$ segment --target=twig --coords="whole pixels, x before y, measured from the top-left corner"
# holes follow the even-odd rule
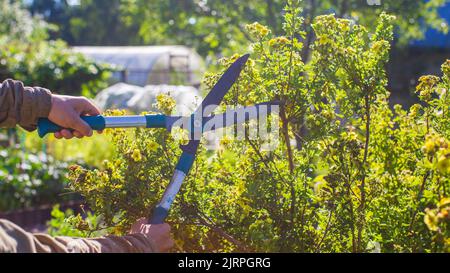
[[[199,211],[197,207],[194,208],[197,217],[200,222],[200,224],[209,228],[214,232],[218,234],[233,244],[238,247],[238,250],[248,252],[249,250],[247,246],[226,232],[221,228],[218,226],[209,218],[201,212]]]

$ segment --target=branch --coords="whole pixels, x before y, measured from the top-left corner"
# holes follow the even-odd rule
[[[218,234],[230,242],[237,246],[239,251],[249,252],[250,250],[247,246],[226,232],[221,228],[218,226],[209,218],[204,214],[196,207],[194,209],[197,217],[200,222],[200,224],[209,228],[214,232]]]

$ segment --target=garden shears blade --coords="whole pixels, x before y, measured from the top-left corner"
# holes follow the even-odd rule
[[[89,125],[94,130],[101,131],[107,128],[164,128],[171,131],[175,124],[180,124],[179,120],[183,120],[189,119],[193,121],[193,126],[188,126],[196,135],[197,139],[201,138],[201,128],[204,122],[203,117],[209,116],[218,106],[239,75],[243,66],[248,59],[249,55],[245,55],[236,61],[226,72],[203,101],[200,107],[194,113],[191,117],[175,117],[158,114],[154,115],[115,116],[111,116],[107,117],[102,115],[94,116],[82,116],[81,119]],[[48,134],[58,132],[64,129],[72,130],[69,128],[64,128],[52,122],[47,118],[40,118],[38,121],[38,133],[41,138]]]
[[[199,134],[202,135],[203,119],[205,117],[209,117],[219,105],[221,103],[225,96],[239,77],[250,55],[245,55],[233,63],[224,74],[203,101],[199,108],[193,113],[192,117],[194,130],[194,138],[190,140],[187,145],[182,145],[181,148],[183,152],[180,157],[173,176],[160,202],[156,207],[149,221],[150,224],[162,224],[168,215],[171,206],[185,178],[188,174],[195,160],[196,154],[200,143]]]
[[[244,123],[250,120],[259,118],[263,113],[267,114],[266,107],[274,105],[280,105],[280,102],[269,102],[242,108],[244,115],[240,116],[235,110],[231,110],[219,115],[211,115],[219,106],[228,92],[239,77],[249,57],[248,53],[236,60],[227,70],[212,89],[195,112],[189,117],[180,117],[160,115],[120,116],[106,117],[101,115],[97,116],[86,116],[80,117],[94,130],[103,130],[107,128],[163,128],[169,131],[178,126],[189,130],[190,140],[188,144],[181,146],[182,154],[180,157],[172,178],[160,202],[155,208],[149,222],[152,224],[159,224],[163,223],[167,216],[171,206],[185,178],[188,174],[195,160],[195,157],[200,144],[200,140],[204,132],[211,131],[230,126]],[[38,120],[38,130],[39,136],[43,137],[47,134],[61,131],[63,128],[59,126],[47,119],[43,118]],[[208,128],[206,125],[212,121],[214,125]],[[254,112],[247,113],[250,108]]]

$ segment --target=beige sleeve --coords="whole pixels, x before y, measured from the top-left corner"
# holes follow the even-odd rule
[[[156,252],[156,248],[152,239],[143,234],[136,234],[119,237],[115,236],[110,236],[99,238],[89,239],[65,237],[52,237],[46,234],[32,234],[25,231],[16,225],[6,220],[0,219],[0,253],[8,252],[17,253],[149,253]]]
[[[19,125],[25,129],[31,131],[36,129],[38,119],[48,117],[51,107],[51,92],[46,89],[38,87],[25,87],[22,82],[8,79],[1,83],[0,84],[0,127],[6,128],[11,128]]]

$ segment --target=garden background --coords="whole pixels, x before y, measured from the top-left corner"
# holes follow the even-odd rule
[[[113,84],[112,77],[120,68],[110,64],[100,63],[74,50],[73,46],[117,46],[182,45],[196,51],[204,61],[206,73],[197,87],[201,95],[207,93],[225,68],[241,54],[251,52],[251,59],[237,84],[226,98],[226,105],[246,105],[278,99],[283,102],[280,113],[280,143],[274,151],[263,151],[264,140],[220,140],[218,151],[202,150],[168,220],[174,228],[176,251],[201,252],[450,252],[450,110],[450,37],[447,30],[450,17],[450,0],[415,1],[289,0],[243,1],[199,0],[30,0],[18,1],[0,0],[0,79],[13,78],[30,85],[44,86],[59,94],[82,95],[93,98],[102,90]],[[179,151],[180,141],[160,130],[109,130],[90,139],[57,141],[52,136],[42,140],[35,134],[18,129],[2,130],[0,157],[0,215],[13,220],[31,230],[47,231],[51,234],[89,237],[107,234],[125,234],[133,221],[150,213],[170,179]],[[151,110],[168,114],[174,112],[175,102],[170,96],[159,95]],[[123,115],[124,111],[108,111],[112,115]],[[183,85],[178,79],[167,84]]]

